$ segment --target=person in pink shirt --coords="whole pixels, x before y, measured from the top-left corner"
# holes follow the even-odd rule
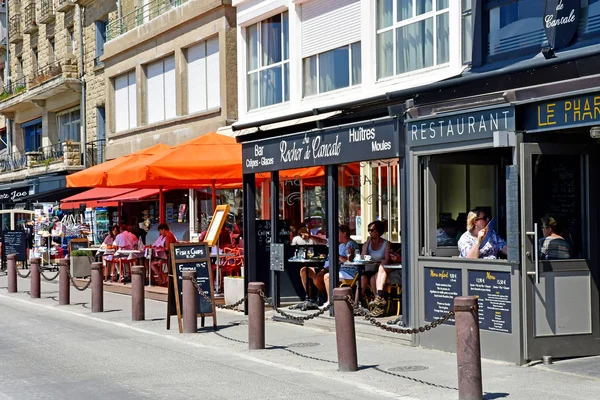
[[[120,233],[116,236],[112,245],[118,247],[118,249],[130,250],[134,249],[138,242],[137,237],[133,234],[129,232],[127,226],[124,224],[120,224]]]

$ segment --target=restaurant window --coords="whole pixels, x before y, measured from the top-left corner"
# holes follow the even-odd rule
[[[80,111],[79,107],[74,109],[68,110],[57,114],[57,124],[59,132],[59,142],[62,143],[69,141],[78,142],[80,141]]]
[[[462,12],[461,16],[462,26],[462,60],[463,64],[467,64],[471,63],[472,59],[473,35],[474,35],[473,16],[473,0],[462,0]]]
[[[255,109],[289,101],[289,55],[288,12],[283,12],[250,26],[246,30],[247,62],[247,87],[248,109]]]
[[[543,21],[543,16],[545,5],[545,0],[487,0],[486,5],[486,11],[488,30],[488,42],[487,57],[488,61],[536,54],[540,52],[542,44],[546,39]]]
[[[450,29],[449,18],[449,10],[450,0],[377,0],[377,30],[376,34],[377,68],[377,78],[380,79],[442,64],[449,63],[449,33]]]
[[[115,91],[115,131],[118,132],[137,127],[137,118],[136,83],[135,71],[130,72],[119,76],[114,79]]]
[[[220,107],[220,79],[219,56],[219,47],[218,36],[208,40],[187,49],[187,77],[188,113],[190,114]]]
[[[175,61],[174,56],[170,56],[158,61],[147,65],[146,70],[147,79],[146,82],[147,95],[146,110],[146,122],[149,124],[170,119],[176,117],[176,91],[175,68]]]
[[[308,57],[303,59],[303,72],[304,96],[308,96],[356,85],[361,84],[361,43],[359,42]]]

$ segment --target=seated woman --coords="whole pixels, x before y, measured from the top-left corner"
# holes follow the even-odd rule
[[[365,268],[365,271],[362,277],[363,296],[365,293],[365,288],[369,283],[372,288],[376,288],[376,298],[368,305],[372,306],[371,315],[375,317],[380,316],[384,313],[384,306],[387,304],[383,298],[383,285],[387,276],[383,266],[390,264],[390,256],[391,246],[390,242],[381,237],[385,232],[385,224],[381,221],[377,220],[372,222],[368,226],[369,238],[363,246],[362,255],[370,255],[372,261],[377,261],[379,266]],[[379,280],[383,279],[382,284],[378,288],[377,283],[378,279],[376,275],[380,275]]]
[[[547,214],[541,218],[543,238],[539,240],[539,246],[541,258],[546,260],[559,259],[567,259],[571,258],[571,247],[568,241],[556,232],[560,232],[560,225],[555,218]]]
[[[339,260],[342,263],[353,260],[354,255],[360,250],[358,244],[354,241],[350,239],[350,229],[348,225],[339,225],[339,246],[338,250]],[[358,272],[357,267],[342,266],[338,273],[340,279],[352,280]],[[330,288],[328,267],[322,271],[324,284],[328,301],[330,298]]]
[[[116,237],[119,233],[119,226],[115,225],[111,227],[109,232],[102,243],[103,247],[108,246],[112,246]]]
[[[166,223],[160,223],[158,229],[160,235],[152,246],[159,253],[159,258],[163,259],[153,263],[151,266],[152,271],[156,273],[159,278],[158,284],[162,286],[168,283],[168,274],[163,270],[163,266],[166,262],[168,269],[168,252],[172,243],[178,243],[177,239],[171,231]]]
[[[303,227],[298,230],[298,236],[294,237],[291,243],[292,246],[301,245],[305,245],[316,244],[310,236],[310,233],[307,227]]]
[[[506,243],[494,230],[489,231],[488,226],[490,219],[485,210],[481,209],[476,209],[468,213],[467,220],[467,231],[463,233],[458,242],[458,246],[460,253],[460,257],[465,258],[497,259],[499,253],[506,255],[507,251]]]

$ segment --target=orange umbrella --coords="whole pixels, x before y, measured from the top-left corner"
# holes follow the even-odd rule
[[[126,165],[121,166],[109,172],[107,182],[109,186],[128,187],[138,187],[189,188],[208,185],[237,183],[241,185],[242,179],[242,161],[241,146],[234,138],[211,132],[174,147],[169,151]]]
[[[148,148],[105,162],[94,166],[73,174],[71,174],[66,177],[67,183],[67,187],[100,187],[111,186],[107,184],[107,173],[120,166],[126,165],[136,160],[150,157],[170,149],[171,147],[164,144],[157,144]]]

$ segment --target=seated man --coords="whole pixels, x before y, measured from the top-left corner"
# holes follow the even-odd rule
[[[354,241],[350,239],[350,229],[348,225],[340,225],[339,230],[339,247],[338,251],[339,255],[339,261],[343,263],[348,261],[352,261],[356,253],[360,251],[358,244]],[[358,273],[358,268],[350,266],[345,266],[339,269],[339,279],[352,280]],[[330,299],[330,285],[328,269],[323,269],[323,282],[327,295],[328,302]]]

